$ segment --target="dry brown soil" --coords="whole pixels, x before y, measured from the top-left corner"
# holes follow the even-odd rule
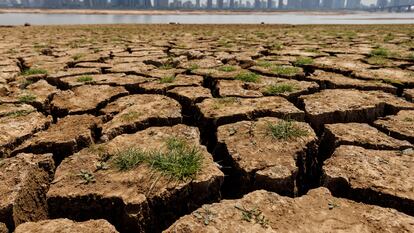
[[[412,25],[376,26],[167,25],[95,25],[91,26],[40,26],[0,28],[0,203],[0,232],[221,232],[414,232],[414,68],[414,29]],[[190,175],[179,177],[184,168],[194,168]],[[175,167],[180,155],[185,155],[179,169]]]

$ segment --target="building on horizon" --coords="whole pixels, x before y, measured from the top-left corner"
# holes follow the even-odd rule
[[[344,9],[345,7],[345,0],[334,0],[333,3],[333,9]]]
[[[158,9],[165,9],[169,8],[169,0],[154,0],[154,7]]]
[[[224,7],[224,1],[222,0],[217,0],[217,8],[219,9],[223,9]]]
[[[301,5],[301,0],[287,0],[287,3],[286,8],[289,9],[300,9],[302,4]]]
[[[207,0],[207,9],[212,9],[213,7],[213,1],[211,0]]]
[[[378,0],[376,6],[380,8],[383,8],[388,6],[388,0]]]
[[[347,0],[346,3],[346,8],[349,9],[359,9],[361,6],[361,0]]]
[[[324,9],[333,9],[333,0],[322,0],[321,8],[322,7]]]
[[[302,8],[305,9],[318,9],[320,6],[320,1],[318,0],[302,0]]]
[[[283,0],[279,0],[278,3],[278,9],[284,9],[284,1]]]

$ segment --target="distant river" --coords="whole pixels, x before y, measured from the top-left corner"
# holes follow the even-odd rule
[[[409,13],[366,13],[344,14],[317,14],[291,13],[241,14],[201,14],[197,15],[184,13],[178,14],[151,15],[115,14],[56,14],[34,13],[0,13],[0,25],[21,25],[27,22],[34,25],[76,24],[129,24],[133,23],[138,24],[164,24],[174,22],[184,24],[257,24],[263,22],[267,24],[414,24],[414,12]]]

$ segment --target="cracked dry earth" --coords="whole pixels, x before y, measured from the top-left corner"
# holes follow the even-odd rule
[[[0,232],[183,232],[414,232],[414,28],[410,26],[281,26],[255,25],[247,26],[143,25],[120,25],[116,26],[4,27],[0,31]]]

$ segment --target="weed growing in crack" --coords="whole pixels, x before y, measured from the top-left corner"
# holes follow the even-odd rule
[[[394,38],[395,40],[395,37],[392,33],[388,33],[384,38],[384,42],[388,42],[393,40]]]
[[[36,96],[35,96],[31,94],[25,94],[27,95],[23,95],[19,97],[19,102],[22,103],[30,103],[35,101],[36,100]]]
[[[168,63],[166,63],[162,65],[158,68],[160,69],[165,70],[173,69],[174,68],[172,64]]]
[[[380,47],[373,49],[370,53],[370,54],[368,55],[373,56],[388,57],[389,55],[389,50],[385,48],[381,47]]]
[[[190,72],[191,71],[198,69],[199,69],[199,65],[197,64],[191,64],[189,68]]]
[[[267,128],[267,134],[277,140],[289,140],[294,138],[307,136],[309,134],[307,130],[302,129],[294,122],[290,120],[282,120],[278,122],[273,124],[272,123],[268,123]]]
[[[310,65],[314,63],[313,58],[309,57],[298,57],[294,63],[295,66],[299,66]]]
[[[47,74],[48,72],[46,70],[42,69],[30,68],[32,69],[27,69],[22,71],[21,74],[21,75],[26,76],[41,74]]]
[[[10,117],[13,118],[18,117],[25,116],[35,111],[29,110],[20,110],[18,111],[11,112],[5,115],[6,117]]]
[[[219,71],[228,72],[232,72],[237,70],[237,68],[233,66],[225,65],[227,66],[222,66],[218,68]]]
[[[259,60],[256,64],[256,65],[261,67],[268,68],[272,67],[273,64],[271,62],[262,60],[260,62]]]
[[[414,53],[411,53],[408,57],[409,60],[414,61]]]
[[[199,150],[195,147],[191,147],[182,139],[171,137],[166,140],[165,145],[165,150],[144,151],[136,148],[130,148],[119,152],[115,155],[114,164],[121,171],[126,171],[134,168],[143,163],[147,164],[152,168],[167,176],[172,177],[178,180],[184,180],[188,178],[193,178],[201,168],[202,164],[202,156]]]
[[[76,61],[80,60],[84,55],[85,54],[74,54],[72,57],[73,60]]]
[[[174,76],[168,76],[161,78],[159,81],[159,82],[164,84],[167,83],[172,83],[174,82],[176,77]]]
[[[252,72],[242,72],[238,74],[237,74],[234,79],[246,82],[252,82],[256,83],[260,81],[260,75],[257,74]]]
[[[93,78],[90,76],[84,75],[86,76],[82,76],[78,78],[77,77],[77,82],[89,83],[93,82]]]
[[[292,76],[297,74],[298,72],[299,74],[300,69],[296,67],[288,66],[278,66],[280,65],[276,66],[271,69],[272,73],[279,75],[283,75]]]
[[[81,170],[79,174],[76,176],[78,176],[83,180],[79,182],[81,183],[79,184],[86,184],[84,185],[91,183],[95,183],[96,181],[95,177],[94,176],[91,172],[83,170]]]
[[[285,93],[289,93],[294,91],[298,89],[297,88],[295,85],[287,83],[277,84],[267,86],[265,90],[264,89],[264,94],[267,95],[275,95]]]
[[[261,210],[258,208],[257,207],[250,210],[244,207],[235,206],[236,209],[240,211],[241,211],[243,221],[252,222],[259,224],[264,228],[267,228],[268,226],[269,220],[263,215]]]

